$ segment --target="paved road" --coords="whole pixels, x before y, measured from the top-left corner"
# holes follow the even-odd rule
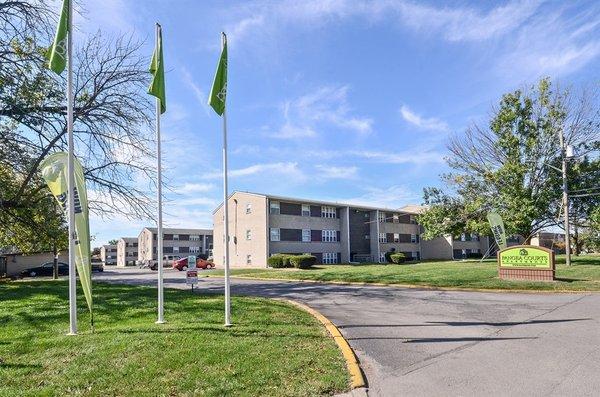
[[[338,326],[358,355],[369,383],[369,396],[430,396],[449,395],[472,396],[596,396],[600,395],[600,294],[529,294],[440,291],[384,287],[370,287],[292,282],[262,281],[232,279],[233,294],[289,298],[301,301],[322,312]],[[117,282],[155,284],[156,273],[137,269],[108,271],[94,278]],[[186,288],[184,273],[168,270],[165,274],[165,287]],[[216,278],[201,279],[201,291],[222,292],[223,280]]]

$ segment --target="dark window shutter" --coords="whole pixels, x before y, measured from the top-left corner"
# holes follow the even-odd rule
[[[394,234],[392,233],[387,233],[386,235],[387,241],[388,243],[393,242],[394,242]]]
[[[313,217],[321,217],[321,207],[319,206],[310,205],[310,216]]]
[[[339,251],[337,254],[337,263],[341,263],[341,254]]]
[[[311,230],[311,241],[315,242],[319,241],[322,241],[322,231],[320,230]]]
[[[340,242],[341,240],[341,232],[339,231],[337,231],[336,234],[337,241]]]
[[[312,255],[316,257],[316,263],[321,264],[322,264],[323,260],[323,256],[322,253],[312,253]]]

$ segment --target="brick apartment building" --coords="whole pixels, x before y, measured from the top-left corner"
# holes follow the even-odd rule
[[[201,254],[209,256],[212,254],[213,244],[213,231],[208,229],[163,228],[163,254],[183,257],[194,254],[197,255]],[[142,229],[138,237],[138,261],[143,262],[157,260],[157,228],[149,227]]]
[[[401,209],[390,209],[357,205],[300,199],[244,192],[234,192],[229,199],[230,257],[231,266],[241,267],[245,266],[264,267],[269,256],[278,253],[309,253],[317,257],[318,262],[328,264],[355,261],[383,261],[385,253],[393,248],[397,252],[403,252],[408,258],[421,259],[421,228],[416,222],[417,211],[412,206]],[[223,206],[221,205],[213,212],[214,232],[218,237],[223,235]],[[223,265],[224,246],[222,236],[215,239],[214,258],[217,265]]]
[[[101,260],[104,266],[105,265],[116,265],[117,261],[117,245],[111,244],[106,244],[108,245],[103,245],[101,248]]]
[[[118,240],[117,247],[117,266],[122,267],[135,265],[138,259],[138,238],[134,237],[122,237]]]

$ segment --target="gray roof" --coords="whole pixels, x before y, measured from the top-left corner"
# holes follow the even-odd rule
[[[234,194],[239,193],[248,194],[277,200],[310,204],[343,207],[349,207],[367,210],[376,210],[388,212],[411,214],[419,214],[414,209],[414,207],[421,207],[419,206],[408,205],[401,208],[391,208],[367,206],[355,203],[351,203],[335,202],[309,199],[297,198],[265,194],[242,191],[235,191],[228,196],[229,200]],[[217,208],[213,212],[214,215],[223,204],[222,201]]]
[[[121,237],[120,240],[122,240],[126,242],[137,242],[138,240],[138,238],[136,237]]]
[[[180,228],[168,228],[162,227],[163,234],[180,234],[203,235],[212,235],[214,230],[210,229],[202,229]],[[147,227],[143,228],[157,234],[157,227]]]

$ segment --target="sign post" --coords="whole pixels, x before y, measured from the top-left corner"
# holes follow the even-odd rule
[[[533,281],[553,281],[555,278],[555,261],[554,252],[547,248],[528,245],[518,245],[503,249],[498,252],[498,257],[499,277],[503,279],[509,279]]]
[[[186,274],[186,284],[191,286],[192,291],[193,293],[194,285],[198,283],[198,277],[196,263],[196,256],[191,255],[193,256],[188,256],[188,262]]]

